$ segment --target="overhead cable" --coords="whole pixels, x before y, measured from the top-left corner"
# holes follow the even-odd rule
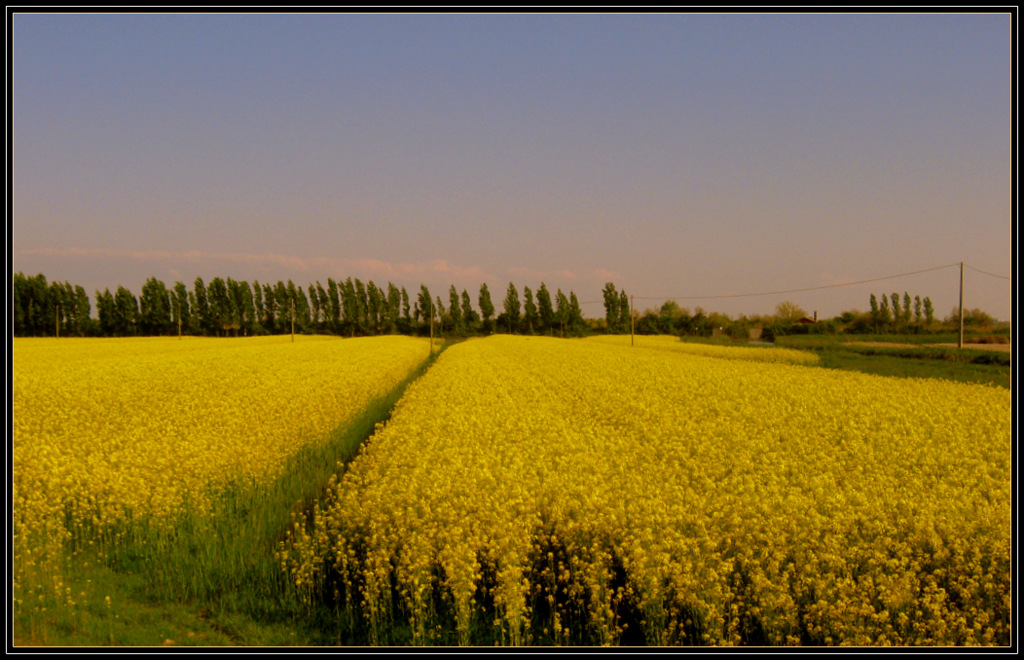
[[[1005,276],[1000,275],[992,273],[973,267],[969,265],[965,264],[965,267],[973,271],[997,278],[1009,280],[1011,279],[1011,277]]]
[[[697,296],[662,297],[653,297],[635,296],[636,299],[647,300],[681,300],[714,299],[752,297],[785,294],[818,290],[856,285],[861,284],[904,277],[959,266],[960,262],[911,272],[851,282],[794,289],[752,293]]]

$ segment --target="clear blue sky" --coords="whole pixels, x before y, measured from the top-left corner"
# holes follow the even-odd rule
[[[81,284],[88,292],[123,285],[137,293],[148,276],[191,284],[197,276],[306,283],[353,277],[415,288],[422,282],[446,299],[449,284],[475,295],[483,281],[499,301],[508,285],[573,289],[581,301],[598,301],[607,280],[644,299],[638,308],[659,306],[663,299],[810,288],[922,270],[962,261],[989,274],[1010,276],[1012,265],[1012,16],[1008,13],[876,15],[13,15],[13,270]],[[940,317],[957,305],[958,267],[898,279],[817,291],[748,298],[680,300],[680,305],[730,313],[769,313],[784,299],[827,317],[867,306],[871,292],[931,296]],[[1011,281],[967,269],[965,306],[1011,318]],[[603,315],[599,302],[583,309],[589,316]]]

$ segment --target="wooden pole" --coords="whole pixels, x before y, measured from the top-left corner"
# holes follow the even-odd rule
[[[430,356],[433,352],[434,343],[433,320],[433,307],[432,300],[430,300],[429,308],[430,324]]]
[[[295,318],[294,301],[293,297],[290,302],[291,331],[291,340],[294,344],[294,324]]]
[[[960,319],[958,347],[959,349],[963,349],[964,320],[963,297],[964,275],[964,266],[963,262],[960,262],[960,280],[959,303],[959,313]]]
[[[631,331],[631,346],[635,345],[634,344],[634,331],[635,325],[634,321],[633,304],[633,295],[630,295],[630,309]]]

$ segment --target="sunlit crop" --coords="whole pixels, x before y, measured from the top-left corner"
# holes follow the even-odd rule
[[[231,339],[168,338],[96,339],[14,339],[13,348],[12,518],[16,596],[40,590],[36,582],[41,574],[53,579],[49,589],[61,594],[60,560],[70,541],[92,542],[115,534],[131,534],[142,520],[150,529],[174,525],[186,512],[194,518],[209,514],[219,492],[229,488],[258,486],[278,477],[289,456],[326,435],[407,376],[428,355],[426,342],[402,336],[358,339],[267,337]]]
[[[297,523],[291,543],[282,544],[281,561],[299,592],[311,598],[327,585],[350,618],[365,624],[374,643],[389,643],[401,627],[415,643],[475,643],[492,638],[507,644],[647,644],[887,645],[1008,644],[1010,627],[1011,401],[1006,389],[933,380],[898,379],[744,360],[722,360],[585,341],[499,336],[454,345],[408,390],[391,418],[338,480],[311,528]]]
[[[737,359],[794,364],[812,365],[820,363],[820,357],[815,353],[782,347],[740,346],[733,346],[685,342],[674,336],[660,335],[649,336],[645,335],[630,336],[626,335],[598,335],[588,338],[589,341],[624,346],[631,346],[639,348],[669,350],[692,355],[730,359]]]

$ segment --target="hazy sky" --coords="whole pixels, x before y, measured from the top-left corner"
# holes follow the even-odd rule
[[[123,284],[137,294],[150,275],[168,284],[216,276],[300,284],[353,277],[415,289],[423,282],[446,301],[449,284],[475,295],[486,281],[498,306],[508,285],[573,289],[581,301],[599,301],[605,281],[638,296],[640,310],[676,297],[682,306],[738,314],[769,313],[784,299],[828,317],[849,309],[866,310],[871,292],[930,296],[941,318],[957,304],[959,266],[870,284],[749,298],[683,299],[808,288],[876,278],[967,262],[965,306],[1011,318],[1011,280],[1012,265],[1012,16],[1007,14],[817,15],[13,15],[13,200],[11,270],[83,285],[89,293]],[[604,315],[600,302],[583,307],[588,316]]]

